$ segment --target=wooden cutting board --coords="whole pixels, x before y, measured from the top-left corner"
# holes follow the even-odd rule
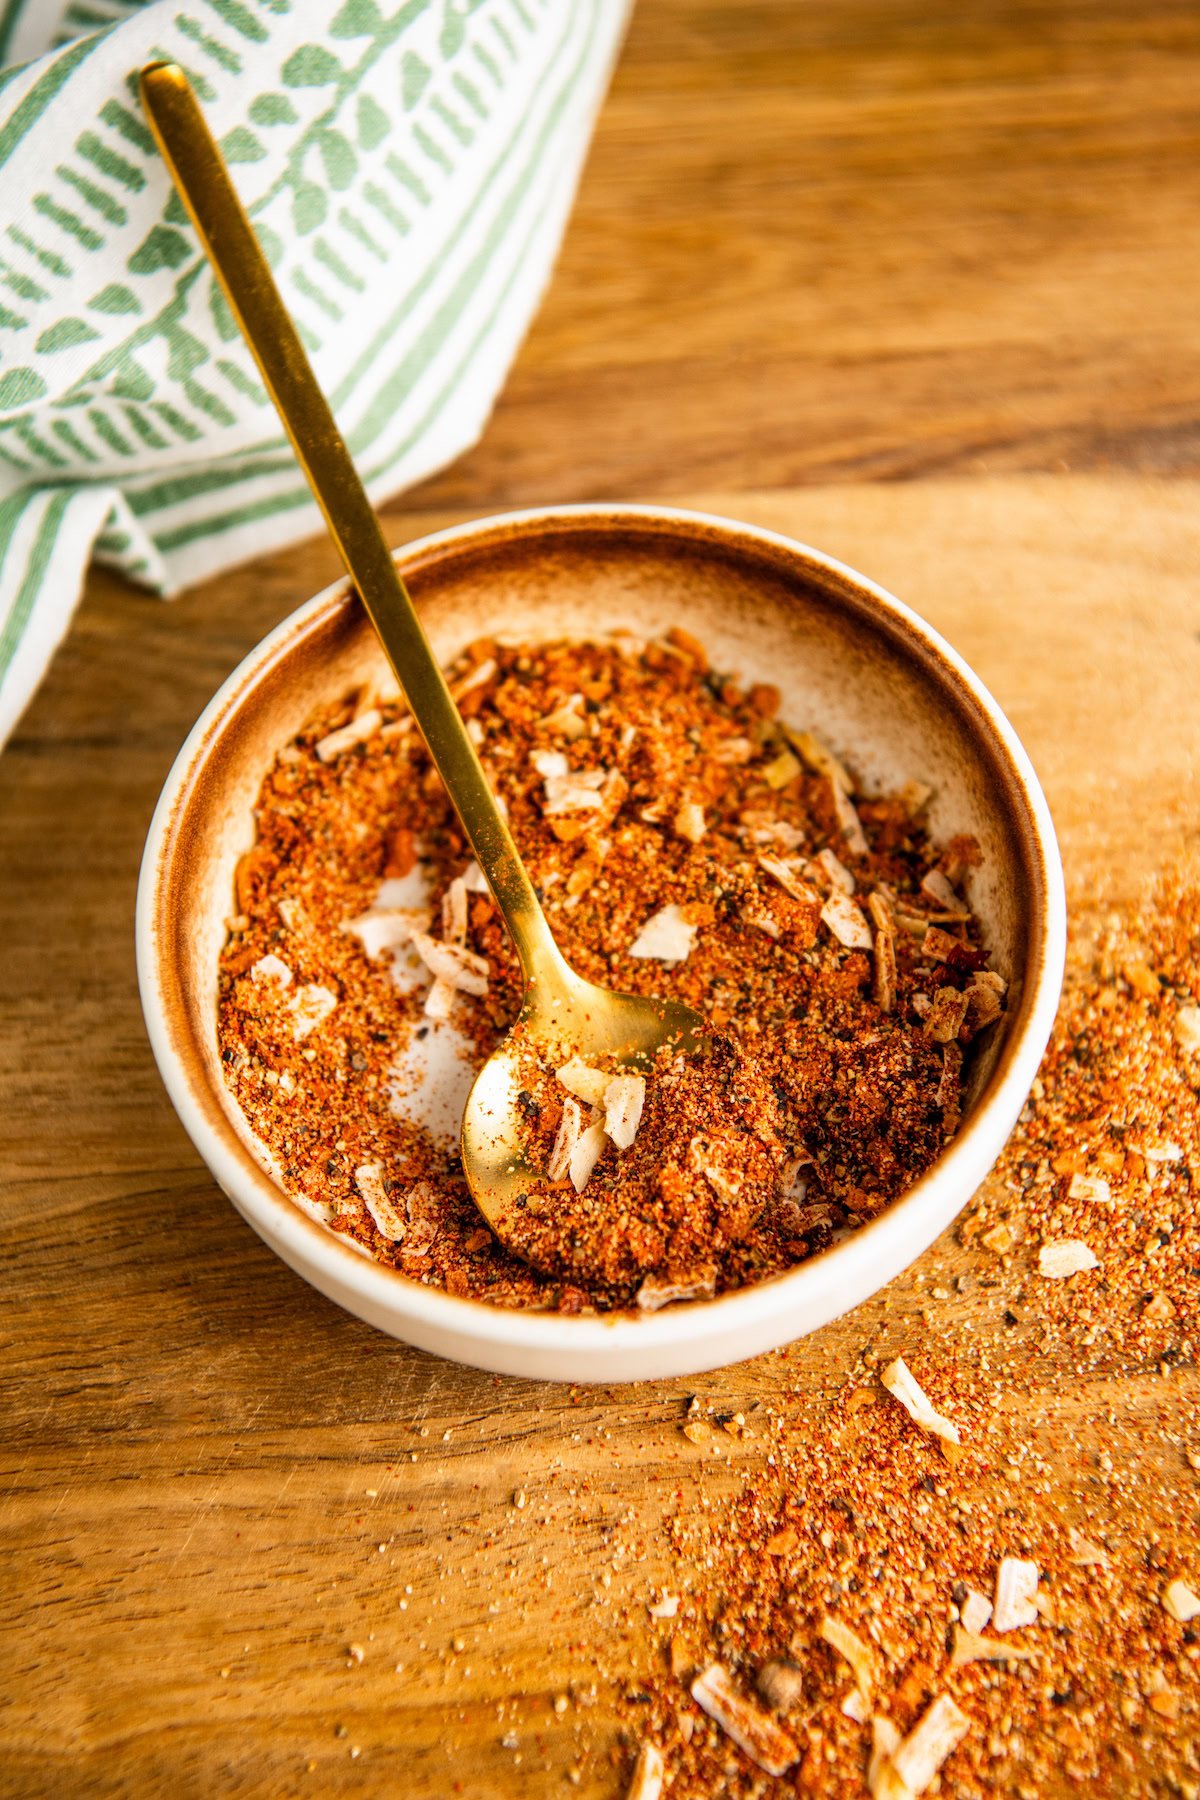
[[[728,1490],[738,1460],[765,1454],[749,1440],[714,1460],[680,1456],[684,1396],[732,1413],[791,1396],[815,1418],[883,1317],[897,1343],[930,1330],[949,1344],[970,1331],[975,1299],[939,1300],[926,1327],[918,1315],[961,1253],[947,1237],[880,1298],[793,1352],[688,1380],[594,1391],[500,1379],[412,1353],[331,1307],[266,1252],[212,1185],[164,1099],[142,1030],[134,983],[131,917],[139,850],[158,786],[190,718],[231,665],[289,602],[327,577],[327,552],[308,547],[164,608],[98,578],[67,648],[0,772],[8,873],[0,898],[0,942],[5,943],[3,1356],[5,1467],[0,1765],[5,1793],[557,1795],[573,1770],[585,1795],[616,1793],[614,1685],[660,1654],[644,1609],[653,1583],[668,1577],[663,1518]],[[831,550],[902,593],[963,651],[1010,713],[1048,789],[1077,910],[1132,894],[1198,825],[1200,485],[1119,478],[1041,476],[697,496],[703,506],[768,524]],[[1122,1419],[1166,1467],[1154,1370],[1122,1389]],[[1088,1443],[1090,1404],[1037,1377],[1036,1394]],[[1066,1491],[1079,1472],[1065,1429],[1049,1466]],[[1016,1355],[992,1375],[1020,1392],[1031,1377]],[[406,518],[410,533],[444,520]]]

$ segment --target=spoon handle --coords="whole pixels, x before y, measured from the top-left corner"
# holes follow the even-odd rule
[[[272,398],[343,561],[381,641],[515,943],[526,981],[567,971],[518,852],[383,536],[376,516],[214,140],[184,73],[174,64],[158,62],[141,70],[141,97],[156,140]]]

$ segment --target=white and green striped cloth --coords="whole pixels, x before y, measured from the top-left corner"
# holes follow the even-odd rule
[[[150,59],[180,62],[196,88],[371,494],[379,500],[426,476],[475,442],[544,287],[622,32],[629,0],[20,0],[0,0],[0,744],[7,736],[65,631],[92,554],[162,594],[318,528],[319,516],[150,136],[137,99],[137,70]]]

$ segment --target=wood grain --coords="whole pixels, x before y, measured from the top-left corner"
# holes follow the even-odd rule
[[[426,489],[436,500],[467,505],[654,495],[924,473],[1119,467],[1173,475],[1200,471],[1200,248],[1193,205],[1200,125],[1195,103],[1200,13],[1184,1],[1131,8],[1118,0],[1007,0],[1001,7],[867,0],[798,5],[792,0],[642,0],[594,149],[554,284],[482,445]]]
[[[900,1339],[965,1254],[948,1238],[872,1304],[791,1352],[693,1380],[596,1391],[502,1380],[420,1356],[343,1315],[292,1276],[242,1225],[200,1165],[159,1086],[137,1008],[131,925],[138,856],[158,788],[190,722],[228,669],[275,620],[336,572],[327,544],[275,555],[163,607],[98,573],[68,641],[0,766],[0,1237],[0,1790],[9,1795],[616,1795],[622,1781],[615,1690],[660,1654],[643,1612],[651,1583],[669,1576],[662,1518],[727,1490],[753,1441],[707,1460],[684,1456],[678,1424],[686,1391],[736,1410],[783,1395],[814,1419],[881,1322]],[[961,648],[1010,713],[1048,787],[1077,910],[1128,896],[1197,829],[1200,496],[1192,176],[1200,25],[1192,7],[1060,4],[965,10],[911,3],[704,5],[701,0],[643,0],[554,285],[493,424],[477,452],[387,514],[396,541],[488,505],[610,494],[675,495],[818,542],[901,593]],[[1115,1394],[1070,1392],[1023,1348],[992,1367],[998,1388],[1031,1389],[1052,1422],[1041,1450],[1064,1497],[1083,1479],[1067,1439],[1110,1403],[1146,1530],[1175,1506],[1162,1384],[1153,1370]],[[990,1303],[977,1291],[937,1306],[933,1331],[966,1344]]]

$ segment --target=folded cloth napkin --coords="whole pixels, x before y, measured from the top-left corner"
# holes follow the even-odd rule
[[[320,518],[151,137],[139,105],[136,73],[147,60],[175,60],[189,73],[372,497],[381,499],[426,476],[475,442],[544,286],[623,29],[629,0],[47,0],[0,0],[0,344],[0,744],[5,739],[66,629],[91,554],[162,594],[318,528]]]

